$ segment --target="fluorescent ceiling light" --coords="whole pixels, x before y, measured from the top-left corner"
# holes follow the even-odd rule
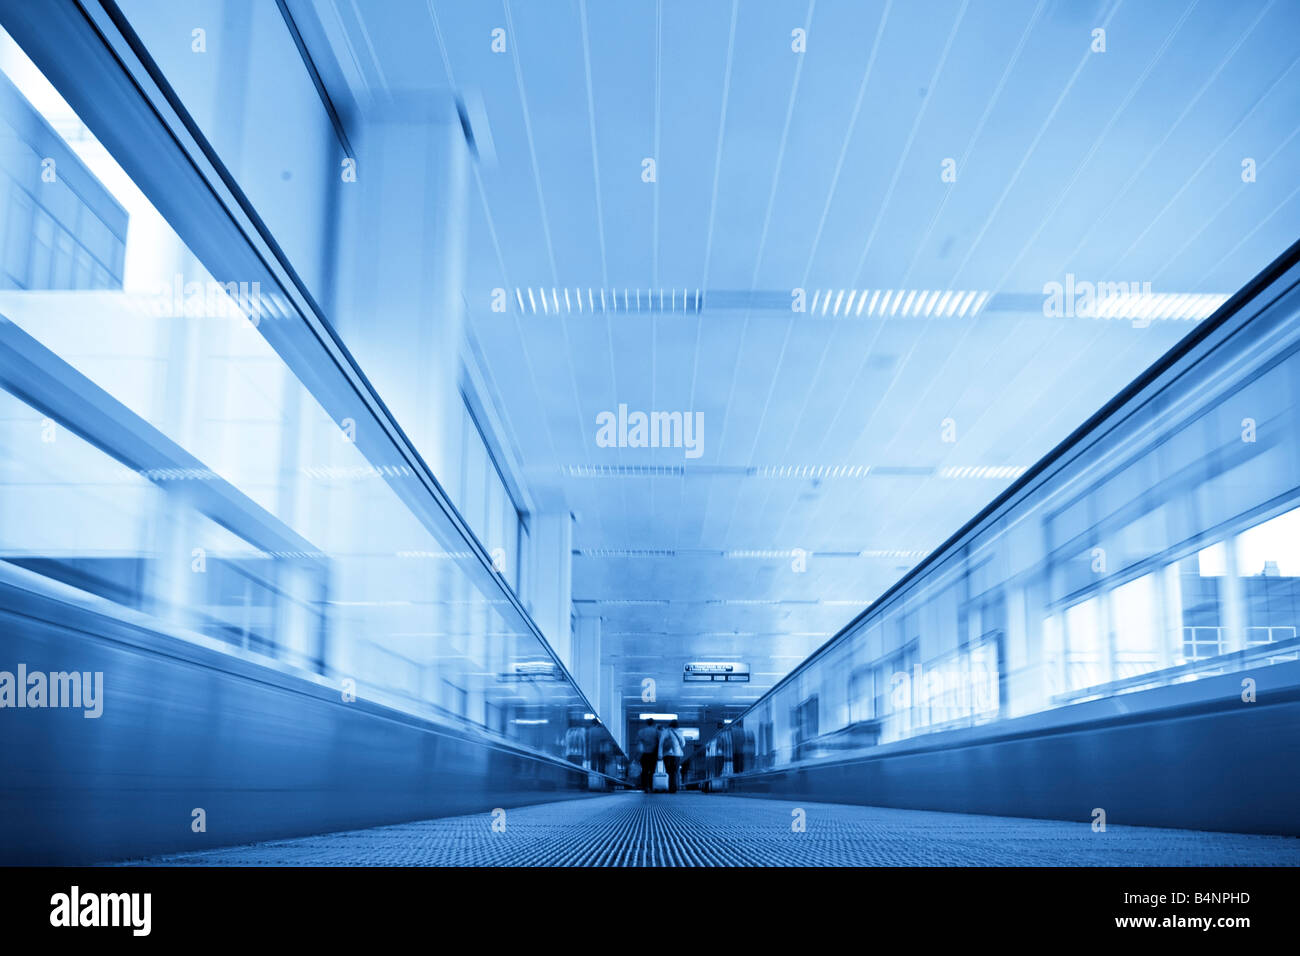
[[[1017,478],[1027,470],[1027,466],[954,466],[941,468],[938,472],[938,477],[946,479],[1000,479]]]

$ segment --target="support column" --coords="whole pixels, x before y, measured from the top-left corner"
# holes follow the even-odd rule
[[[452,489],[459,486],[461,409],[459,367],[464,321],[463,297],[470,155],[453,101],[402,101],[364,127],[354,182],[343,184],[338,295],[340,328],[345,342],[401,426],[441,482]]]
[[[1239,573],[1240,567],[1238,559],[1237,535],[1230,535],[1224,542],[1226,569],[1222,579],[1221,608],[1221,623],[1224,629],[1224,640],[1221,646],[1221,653],[1233,653],[1245,649],[1248,622],[1247,615],[1245,584]]]
[[[531,515],[530,542],[530,559],[532,567],[529,609],[533,619],[564,666],[574,672],[574,661],[571,616],[572,600],[571,585],[572,515],[567,512]]]
[[[587,697],[599,716],[604,720],[603,703],[600,693],[601,663],[601,619],[597,616],[590,617],[578,617],[572,639],[573,657],[572,671],[579,688]]]
[[[625,716],[621,689],[615,664],[601,664],[601,682],[600,695],[601,719],[620,747],[626,752],[627,748],[625,737]]]

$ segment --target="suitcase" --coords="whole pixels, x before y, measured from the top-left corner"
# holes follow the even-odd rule
[[[652,792],[666,792],[669,786],[668,775],[661,759],[658,763],[652,779]]]

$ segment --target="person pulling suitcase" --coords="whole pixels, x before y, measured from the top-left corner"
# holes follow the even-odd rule
[[[659,744],[660,768],[666,777],[664,782],[669,793],[676,793],[678,788],[678,773],[681,760],[684,754],[684,739],[680,731],[676,720],[672,720],[660,733]],[[656,784],[655,789],[659,791],[658,780],[660,774],[656,772]]]

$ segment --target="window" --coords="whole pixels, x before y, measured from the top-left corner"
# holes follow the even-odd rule
[[[849,681],[849,724],[857,724],[873,719],[875,712],[875,670],[869,665],[855,670]]]
[[[1098,685],[1107,682],[1108,660],[1104,652],[1105,644],[1100,613],[1100,600],[1096,596],[1069,607],[1065,615],[1065,642],[1066,686],[1071,690]]]
[[[1120,680],[1156,669],[1162,664],[1161,645],[1162,628],[1158,612],[1157,580],[1154,574],[1147,574],[1114,589],[1110,596],[1115,640],[1114,680]]]
[[[1242,585],[1245,610],[1245,648],[1253,647],[1296,639],[1300,625],[1300,508],[1279,515],[1241,533],[1237,538],[1237,562]]]

